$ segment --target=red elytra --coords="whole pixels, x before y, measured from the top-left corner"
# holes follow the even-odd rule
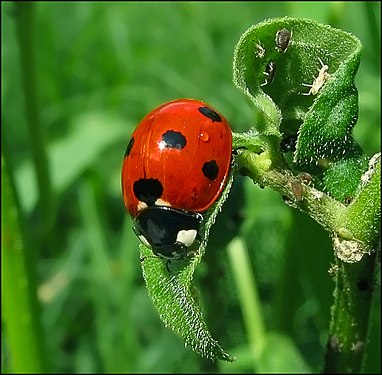
[[[135,130],[127,147],[122,168],[122,188],[125,206],[132,217],[136,217],[139,211],[150,205],[163,205],[187,211],[202,213],[209,209],[220,195],[227,181],[231,164],[232,144],[232,136],[230,127],[226,119],[215,111],[211,106],[201,101],[190,99],[178,99],[159,106],[144,117]]]

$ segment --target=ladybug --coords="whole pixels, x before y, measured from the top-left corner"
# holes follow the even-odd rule
[[[144,245],[151,248],[155,255],[169,260],[182,258],[191,253],[190,248],[198,237],[203,219],[203,213],[207,211],[219,197],[227,182],[231,166],[232,152],[232,135],[230,127],[226,119],[209,105],[204,102],[192,99],[178,99],[159,106],[144,117],[133,133],[124,155],[121,180],[124,203],[133,220],[133,230]]]

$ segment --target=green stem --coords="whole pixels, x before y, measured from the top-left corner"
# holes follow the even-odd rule
[[[8,372],[23,373],[41,373],[44,368],[44,361],[41,328],[39,321],[40,313],[37,298],[35,277],[33,267],[35,263],[31,254],[26,246],[26,242],[21,233],[21,225],[20,210],[16,201],[14,186],[11,182],[9,171],[4,159],[2,158],[2,272],[2,287],[3,319],[5,331],[6,346],[9,351],[9,356]]]
[[[273,167],[269,154],[265,152],[258,154],[245,150],[240,150],[236,159],[240,173],[247,175],[256,183],[264,187],[269,187],[281,194],[286,202],[293,207],[296,207],[307,213],[322,226],[330,232],[334,232],[337,224],[338,218],[346,207],[336,200],[306,184],[286,170]]]
[[[266,331],[260,299],[257,290],[255,279],[251,270],[246,247],[243,241],[236,238],[228,245],[227,249],[230,262],[237,287],[241,307],[247,332],[247,336],[249,341],[249,345],[253,354],[254,362],[254,370],[256,370],[259,360],[262,356],[262,352],[265,346],[266,336]]]
[[[347,207],[312,187],[308,186],[285,169],[274,168],[267,152],[259,153],[254,153],[247,150],[238,150],[236,161],[241,172],[247,175],[261,186],[267,186],[280,193],[289,204],[307,213],[333,235],[336,254],[339,258],[340,251],[350,253],[347,263],[337,259],[334,298],[334,304],[332,308],[332,316],[324,369],[325,373],[352,373],[361,371],[364,362],[368,337],[376,278],[376,268],[380,234],[380,163],[378,158],[363,177],[365,184],[352,203]]]
[[[374,296],[374,290],[376,286],[376,277],[377,251],[371,255],[364,257],[360,262],[351,264],[337,260],[335,281],[334,302],[331,313],[332,316],[327,345],[327,350],[325,358],[324,372],[333,374],[336,373],[361,373],[364,364],[368,339]]]
[[[16,12],[17,40],[18,40],[25,101],[26,119],[28,128],[32,154],[36,173],[39,195],[39,204],[44,222],[47,231],[52,220],[53,214],[53,197],[49,172],[49,165],[45,145],[45,141],[40,119],[39,110],[36,65],[36,52],[38,48],[34,42],[34,20],[35,2],[15,2]]]
[[[350,264],[338,260],[335,280],[334,303],[332,310],[332,317],[327,347],[326,360],[324,371],[328,373],[356,373],[361,371],[364,363],[374,297],[374,291],[376,284],[376,268],[378,260],[378,251],[380,247],[380,221],[381,215],[380,192],[380,156],[376,155],[368,171],[363,177],[364,186],[351,204],[344,210],[339,218],[337,231],[341,237],[334,249],[340,259],[362,260]]]

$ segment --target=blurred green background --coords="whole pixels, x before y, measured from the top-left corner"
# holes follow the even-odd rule
[[[14,182],[24,221],[30,269],[36,276],[42,328],[43,357],[47,371],[57,372],[255,372],[251,342],[256,346],[256,337],[251,337],[251,319],[244,321],[234,271],[225,246],[235,237],[243,239],[250,261],[248,265],[261,300],[262,318],[268,331],[277,332],[286,349],[268,353],[275,372],[297,371],[295,362],[312,372],[320,372],[323,361],[334,284],[328,271],[334,260],[328,235],[308,217],[285,205],[280,196],[269,189],[261,189],[249,180],[238,177],[222,213],[213,229],[206,255],[195,277],[210,329],[225,349],[239,358],[235,364],[211,363],[184,347],[183,340],[164,327],[147,294],[141,273],[137,241],[131,229],[131,221],[125,212],[120,190],[120,171],[125,148],[134,128],[147,112],[166,101],[181,97],[201,99],[212,105],[228,119],[235,132],[243,132],[253,125],[254,114],[247,100],[232,84],[233,50],[241,35],[248,27],[267,18],[287,16],[310,18],[352,33],[361,40],[363,47],[361,64],[356,81],[360,97],[359,121],[354,130],[356,138],[369,156],[380,151],[380,2],[90,2],[34,3],[33,24],[19,25],[20,35],[29,36],[20,49],[17,37],[17,10],[12,2],[2,2],[2,148]],[[366,367],[367,372],[380,372],[380,301],[377,297]],[[3,326],[3,366],[9,359],[7,327]],[[47,155],[47,166],[43,157],[31,158],[35,145]],[[26,116],[25,95],[34,98],[33,109]],[[22,66],[30,79],[25,87],[22,77]],[[37,184],[37,172],[45,183]],[[292,349],[299,360],[289,358]],[[32,117],[34,128],[27,126]]]

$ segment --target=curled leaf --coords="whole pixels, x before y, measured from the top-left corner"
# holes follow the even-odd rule
[[[285,17],[267,20],[251,27],[241,37],[235,49],[233,78],[236,85],[249,96],[257,110],[258,116],[255,127],[267,140],[268,147],[279,151],[285,144],[289,147],[283,152],[294,151],[291,168],[299,171],[308,172],[316,176],[317,186],[335,198],[341,201],[354,194],[367,163],[359,146],[353,138],[352,129],[358,118],[358,95],[354,80],[359,66],[361,45],[358,39],[352,35],[341,30],[309,20]],[[345,176],[349,177],[348,184],[337,184]]]

